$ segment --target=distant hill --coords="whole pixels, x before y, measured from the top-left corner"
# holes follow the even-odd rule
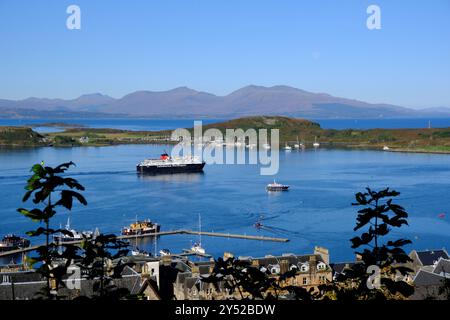
[[[72,100],[37,98],[32,98],[16,101],[0,99],[0,118],[17,111],[17,116],[26,117],[26,113],[41,112],[57,112],[61,116],[77,113],[84,113],[85,117],[96,116],[100,113],[106,115],[115,115],[137,117],[216,117],[227,118],[257,115],[278,115],[309,118],[389,118],[412,117],[450,117],[450,108],[432,108],[419,110],[387,104],[372,104],[361,101],[337,97],[324,93],[314,93],[291,87],[283,86],[264,87],[251,85],[244,87],[225,96],[220,96],[183,87],[158,92],[150,91],[137,91],[118,99],[97,93],[84,95]]]

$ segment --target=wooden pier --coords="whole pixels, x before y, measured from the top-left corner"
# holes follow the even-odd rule
[[[149,237],[162,236],[174,235],[181,234],[198,235],[214,237],[218,237],[238,239],[249,240],[265,241],[278,242],[287,242],[290,240],[286,238],[267,237],[265,236],[250,235],[246,235],[226,233],[210,232],[201,231],[197,231],[182,229],[183,230],[163,231],[157,233],[153,233],[138,235],[121,235],[116,237],[119,239],[132,239]],[[13,250],[5,252],[0,252],[0,257],[2,257],[19,254],[36,250],[40,246],[36,245],[21,249]],[[82,241],[73,241],[71,242],[67,242],[64,244],[78,244]]]

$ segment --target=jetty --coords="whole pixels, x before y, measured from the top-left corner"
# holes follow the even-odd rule
[[[192,235],[198,235],[214,237],[218,237],[238,239],[249,240],[261,241],[278,242],[289,242],[289,239],[285,238],[269,237],[264,236],[240,234],[224,233],[214,232],[198,231],[183,229],[179,230],[167,231],[161,231],[156,233],[152,233],[137,235],[123,235],[117,236],[117,239],[124,239],[122,240],[141,238],[162,236],[177,235],[183,234]],[[36,250],[40,245],[36,245],[25,248],[13,250],[5,252],[0,252],[0,257],[1,257],[19,254]],[[82,241],[72,241],[70,242],[66,242],[63,244],[78,244]]]

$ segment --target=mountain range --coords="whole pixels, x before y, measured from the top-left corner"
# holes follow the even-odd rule
[[[440,107],[419,110],[390,104],[374,104],[356,100],[337,97],[324,93],[314,93],[287,86],[276,86],[268,87],[249,85],[224,96],[220,96],[205,92],[198,91],[185,87],[181,87],[166,91],[138,91],[128,94],[121,98],[117,99],[99,93],[87,94],[71,100],[40,98],[29,98],[22,100],[10,100],[0,99],[0,118],[39,117],[121,117],[215,117],[220,118],[259,115],[279,115],[308,118],[384,118],[437,117],[450,117],[450,108]]]

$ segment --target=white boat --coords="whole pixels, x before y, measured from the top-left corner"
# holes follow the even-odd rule
[[[194,253],[201,254],[205,254],[206,252],[204,248],[202,247],[201,242],[201,217],[199,213],[199,241],[198,243],[194,243],[192,247],[191,246],[191,251]]]
[[[292,146],[291,148],[286,142],[284,149],[284,150],[288,151],[292,150]]]
[[[75,241],[81,241],[85,238],[90,239],[95,238],[99,233],[98,229],[96,229],[96,232],[89,231],[85,231],[79,232],[71,227],[70,220],[70,215],[67,220],[67,223],[64,229],[69,233],[60,232],[57,234],[53,236],[53,240],[57,243],[65,243]],[[62,229],[61,226],[60,229]]]
[[[300,145],[299,140],[297,135],[297,141],[294,145],[295,150],[296,149],[300,149]]]
[[[169,249],[163,249],[159,250],[160,257],[161,256],[166,256],[171,255],[171,253]]]
[[[266,190],[269,192],[287,191],[288,191],[289,187],[289,185],[285,185],[277,183],[274,179],[274,182],[266,186]]]
[[[131,255],[134,256],[143,256],[148,257],[151,255],[148,252],[139,250],[140,249],[134,249],[136,250],[131,250]]]
[[[191,247],[191,251],[195,253],[201,254],[205,254],[206,251],[205,250],[201,245],[200,243],[193,243],[195,244]]]
[[[315,137],[315,142],[313,143],[313,147],[316,148],[320,147],[320,143],[317,142],[317,137]]]
[[[263,149],[267,149],[265,150],[271,149],[271,146],[268,144],[264,144],[262,145]]]
[[[384,151],[388,151],[391,149],[387,146],[384,146],[383,149]]]

